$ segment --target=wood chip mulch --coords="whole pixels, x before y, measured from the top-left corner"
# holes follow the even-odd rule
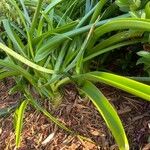
[[[89,100],[85,98],[81,98],[75,89],[74,85],[67,85],[63,91],[64,95],[62,104],[57,109],[52,107],[50,101],[46,100],[43,102],[43,106],[45,106],[49,112],[50,112],[66,125],[68,127],[74,131],[77,132],[91,140],[91,141],[82,139],[73,135],[71,135],[59,128],[41,113],[36,111],[32,107],[28,107],[28,108],[25,114],[23,129],[22,134],[22,139],[21,146],[20,150],[118,150],[117,146],[110,132],[107,128],[102,118],[97,111],[93,105]],[[140,99],[119,90],[114,89],[114,88],[102,85],[98,85],[99,89],[101,89],[105,95],[114,106],[116,108],[125,128],[130,144],[131,150],[150,150],[150,103],[144,101]],[[13,113],[12,115],[0,118],[0,150],[13,150],[15,147],[15,139],[13,123]],[[5,81],[0,81],[0,109],[6,107],[10,106],[16,103],[20,97],[20,94],[10,95],[8,93],[13,84],[12,78]]]

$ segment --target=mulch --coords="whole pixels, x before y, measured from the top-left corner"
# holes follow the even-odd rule
[[[31,107],[28,108],[25,114],[22,135],[22,139],[21,146],[20,150],[117,150],[118,148],[115,143],[114,139],[109,130],[106,126],[102,118],[97,111],[91,102],[86,98],[80,97],[78,93],[73,85],[67,85],[63,90],[63,100],[60,106],[54,109],[52,105],[49,100],[43,101],[43,106],[50,112],[55,116],[68,127],[72,130],[79,133],[91,140],[84,140],[76,136],[71,135],[58,127],[42,114]],[[113,88],[105,85],[98,85],[99,88],[109,100],[116,109],[122,121],[130,143],[131,150],[140,150],[138,149],[146,150],[150,150],[150,103],[142,100],[134,96]],[[0,150],[13,150],[15,147],[15,140],[13,118],[13,114],[2,118],[0,118]],[[8,107],[16,103],[22,96],[18,93],[13,95],[9,95],[9,90],[14,84],[13,79],[9,79],[0,82],[0,108]]]

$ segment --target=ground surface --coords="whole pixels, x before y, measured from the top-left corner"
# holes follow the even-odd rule
[[[48,119],[38,112],[32,108],[28,108],[24,120],[24,125],[22,135],[22,145],[20,150],[99,150],[117,150],[114,140],[106,126],[104,122],[94,107],[87,99],[82,99],[77,93],[75,89],[72,85],[67,85],[64,91],[64,95],[63,102],[60,107],[54,110],[49,102],[50,101],[45,101],[43,105],[45,105],[48,111],[51,112],[56,116],[69,127],[73,130],[78,132],[83,135],[91,139],[94,143],[88,141],[84,141],[72,135],[70,135],[64,131],[58,128],[55,124],[51,123]],[[99,85],[99,87],[104,93],[117,110],[123,123],[130,143],[131,149],[136,150],[142,149],[145,150],[150,150],[150,144],[148,144],[150,141],[150,104],[146,102],[143,102],[139,99],[133,96],[110,87],[102,85]],[[0,119],[0,150],[14,150],[14,142],[13,115]],[[19,93],[11,96],[8,93],[8,89],[11,87],[13,83],[11,79],[7,79],[6,81],[0,82],[0,108],[6,107],[16,103],[16,102],[20,97]]]

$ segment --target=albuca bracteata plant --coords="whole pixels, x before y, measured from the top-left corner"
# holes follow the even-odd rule
[[[33,94],[34,92],[40,95],[40,99],[49,99],[54,105],[58,105],[61,101],[61,89],[65,83],[74,83],[79,91],[87,96],[95,106],[106,123],[106,124],[112,133],[120,150],[128,150],[129,148],[127,137],[120,119],[114,107],[110,104],[108,100],[98,88],[93,84],[97,82],[103,83],[122,90],[137,96],[145,100],[150,101],[150,86],[140,82],[146,78],[149,82],[149,77],[132,77],[134,78],[125,77],[111,73],[102,71],[99,69],[91,72],[90,64],[96,57],[100,58],[106,54],[113,50],[120,50],[121,47],[132,45],[139,43],[149,43],[150,21],[150,4],[148,1],[132,0],[116,0],[115,2],[104,0],[51,0],[47,1],[41,0],[36,0],[32,1],[26,0],[7,0],[7,5],[10,5],[12,9],[16,11],[18,17],[14,20],[13,16],[9,15],[4,15],[0,18],[1,28],[2,30],[0,34],[0,52],[5,53],[5,58],[0,60],[0,80],[12,76],[17,84],[11,89],[11,93],[19,91],[24,95],[23,99],[19,101],[15,113],[15,122],[16,148],[20,147],[21,139],[21,132],[23,124],[23,118],[25,110],[30,104],[40,111],[60,127],[69,132],[72,133],[73,131],[60,122],[48,112],[45,108],[41,106],[38,99],[34,98]],[[149,62],[149,54],[139,52],[138,54],[142,57],[140,63],[147,62],[146,58]],[[6,108],[4,113],[9,113],[11,109]],[[127,13],[120,16],[120,10]],[[119,15],[115,16],[117,11]]]

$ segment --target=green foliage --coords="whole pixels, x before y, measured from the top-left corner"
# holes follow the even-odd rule
[[[121,122],[114,108],[109,103],[107,99],[91,82],[101,82],[128,92],[149,101],[150,99],[150,86],[138,82],[127,78],[104,72],[91,72],[91,63],[95,57],[101,58],[102,54],[109,54],[110,51],[115,50],[119,51],[121,47],[132,45],[139,43],[146,43],[150,41],[148,37],[150,30],[150,26],[148,6],[150,5],[147,4],[144,12],[146,17],[141,18],[138,14],[144,10],[139,10],[139,12],[130,14],[126,14],[115,17],[116,15],[114,8],[119,11],[118,7],[113,3],[103,0],[99,1],[83,0],[56,0],[50,1],[38,0],[34,1],[22,0],[7,0],[11,7],[18,14],[17,19],[6,15],[1,19],[3,32],[0,35],[0,48],[6,55],[5,59],[0,59],[0,79],[13,76],[16,82],[16,84],[12,90],[14,92],[20,90],[26,100],[22,102],[17,112],[16,126],[16,146],[20,147],[20,135],[22,127],[23,116],[27,103],[44,114],[46,116],[52,121],[65,130],[71,133],[73,132],[61,123],[41,106],[36,98],[33,97],[35,91],[41,99],[48,99],[56,106],[61,102],[60,89],[62,85],[71,82],[75,84],[77,88],[85,93],[92,101],[104,119],[108,127],[111,131],[120,149],[125,150],[129,149],[128,142]],[[136,10],[140,6],[140,1],[132,1],[132,5],[125,1],[118,1],[117,4],[125,10]],[[12,13],[10,9],[8,13]],[[112,115],[108,112],[111,111]],[[118,129],[120,132],[118,135]]]
[[[120,149],[120,150],[129,149],[129,146],[127,138],[125,133],[121,122],[116,111],[109,102],[105,96],[101,93],[97,87],[90,82],[85,82],[82,88],[81,88],[84,93],[88,96],[96,107],[100,114],[101,114],[107,125],[112,132],[117,142]]]
[[[88,80],[91,80],[101,82],[107,84],[116,88],[118,88],[127,92],[135,95],[144,99],[148,101],[150,101],[150,86],[146,85],[142,83],[137,82],[133,80],[120,76],[114,74],[103,72],[95,72],[91,73],[85,74],[85,78]]]
[[[116,0],[116,4],[119,6],[122,11],[128,12],[130,10],[136,10],[140,7],[141,3],[141,0]]]
[[[23,121],[24,113],[28,103],[28,100],[26,100],[22,102],[20,106],[15,112],[15,126],[16,140],[16,147],[17,149],[20,145],[21,139],[20,140],[21,134],[23,123]]]
[[[150,52],[146,51],[141,51],[137,53],[137,54],[142,57],[138,60],[137,65],[140,64],[144,64],[144,69],[148,74],[150,77]]]
[[[148,2],[145,7],[145,12],[147,20],[148,19],[150,19],[150,2]]]

